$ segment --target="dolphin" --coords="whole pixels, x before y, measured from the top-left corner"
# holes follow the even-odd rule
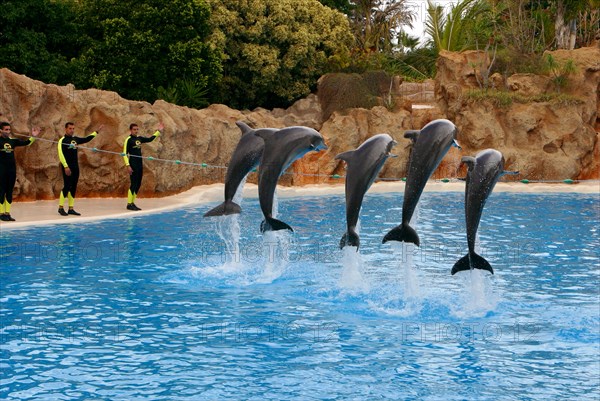
[[[359,218],[359,214],[364,196],[376,178],[388,157],[397,157],[390,154],[391,148],[397,144],[389,134],[379,134],[370,138],[363,143],[355,150],[345,152],[337,155],[334,159],[343,160],[347,163],[347,169],[345,186],[347,231],[341,238],[340,245],[341,250],[346,246],[354,246],[358,249],[360,242],[359,236],[356,232],[356,227]]]
[[[486,201],[500,177],[506,174],[518,174],[518,172],[510,172],[504,171],[504,159],[502,154],[498,151],[494,149],[487,149],[478,153],[475,158],[466,156],[461,159],[461,162],[467,165],[468,169],[466,180],[465,199],[465,212],[468,247],[468,254],[457,261],[454,265],[451,272],[452,275],[460,271],[475,269],[479,269],[486,270],[493,274],[493,269],[487,260],[475,252],[475,245],[476,235],[484,207]]]
[[[311,151],[319,151],[327,148],[320,133],[311,128],[302,126],[293,126],[279,130],[274,133],[266,133],[259,130],[254,134],[264,139],[265,145],[263,155],[260,162],[258,174],[258,188],[260,205],[265,219],[261,224],[261,232],[286,229],[294,231],[289,225],[272,217],[273,201],[278,180],[288,167],[295,161]]]
[[[237,214],[241,213],[241,207],[232,201],[240,185],[251,170],[257,167],[262,156],[264,148],[264,142],[263,138],[271,135],[279,129],[265,128],[255,130],[239,120],[236,124],[242,132],[242,136],[235,149],[228,166],[226,175],[224,193],[225,201],[216,207],[204,214],[204,217],[220,216],[224,215]],[[256,133],[261,133],[261,135],[256,135]]]
[[[410,130],[405,132],[404,137],[413,140],[413,147],[410,157],[402,211],[402,223],[387,233],[384,237],[382,243],[390,241],[410,242],[420,246],[419,236],[409,224],[424,188],[428,180],[452,145],[461,148],[456,141],[457,129],[453,123],[444,119],[438,119],[427,124],[420,130]]]

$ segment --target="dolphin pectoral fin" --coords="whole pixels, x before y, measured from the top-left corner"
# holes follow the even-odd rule
[[[479,269],[488,271],[492,274],[494,274],[491,266],[487,260],[481,256],[475,253],[467,254],[456,262],[451,271],[451,276],[458,272],[463,271],[474,269]]]
[[[348,232],[343,235],[340,241],[340,249],[342,249],[347,246],[352,246],[356,247],[357,252],[360,245],[360,239],[357,233],[353,231],[349,230]]]
[[[261,224],[261,232],[263,233],[267,231],[274,231],[285,230],[285,229],[289,230],[293,232],[293,230],[289,225],[282,221],[272,218],[266,218],[266,220],[262,221]]]
[[[421,132],[418,130],[406,130],[404,134],[404,138],[410,139],[414,142],[416,142],[418,135]]]
[[[521,173],[518,171],[504,171],[503,170],[502,175],[518,175]]]
[[[204,214],[204,217],[210,217],[227,215],[236,214],[241,214],[241,207],[235,203],[231,201],[226,201],[214,208]]]
[[[407,224],[403,225],[401,224],[388,232],[383,238],[382,243],[385,243],[389,241],[394,241],[412,243],[420,247],[420,240],[418,235],[416,231],[411,227]]]
[[[334,160],[343,160],[347,162],[351,159],[355,151],[346,151],[335,156]]]
[[[453,146],[459,149],[463,149],[462,148],[456,140],[454,138],[452,145]]]
[[[395,154],[390,154],[392,153],[388,154],[388,157],[392,158],[396,158],[399,156]]]

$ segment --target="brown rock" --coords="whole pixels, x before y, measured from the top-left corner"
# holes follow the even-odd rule
[[[508,88],[512,91],[524,96],[536,96],[545,93],[551,89],[551,82],[549,77],[527,73],[525,74],[514,74],[507,79]]]

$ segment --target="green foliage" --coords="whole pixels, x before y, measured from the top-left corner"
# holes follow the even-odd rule
[[[323,114],[324,120],[327,120],[333,112],[353,108],[363,108],[370,109],[378,104],[378,98],[385,89],[381,87],[382,83],[387,86],[391,78],[384,73],[380,72],[361,74],[334,73],[323,76],[319,81],[318,95]]]
[[[351,27],[355,36],[357,47],[363,50],[368,51],[391,53],[394,47],[398,34],[402,32],[402,26],[412,26],[415,15],[409,6],[409,2],[405,0],[351,0],[352,5],[351,20]]]
[[[207,97],[209,90],[202,84],[190,79],[181,79],[177,78],[169,87],[165,88],[161,86],[158,89],[157,94],[158,98],[170,103],[197,109],[207,107],[209,104]]]
[[[203,0],[174,0],[167,2],[156,0],[85,0],[83,4],[83,18],[89,29],[90,40],[89,45],[76,63],[79,73],[77,83],[82,86],[92,86],[103,89],[114,90],[126,98],[152,101],[157,98],[158,88],[173,85],[178,77],[190,77],[196,86],[203,88],[212,87],[220,77],[220,57],[218,51],[214,51],[204,42],[209,32],[208,20],[210,9]]]
[[[467,92],[465,100],[469,103],[473,103],[488,102],[495,107],[502,108],[510,107],[514,103],[528,104],[533,103],[548,103],[562,106],[579,105],[586,103],[581,99],[570,95],[555,93],[545,93],[533,96],[524,96],[517,93],[488,89],[490,90],[472,90]]]
[[[483,0],[463,0],[451,6],[447,13],[441,5],[436,5],[430,0],[428,0],[427,19],[425,25],[425,31],[431,38],[431,45],[438,50],[458,51],[475,48],[480,44],[488,42],[492,32],[493,26],[493,22],[491,10],[487,1]]]
[[[505,76],[509,76],[516,73],[530,73],[539,74],[543,69],[543,60],[540,54],[536,53],[519,53],[513,48],[505,48],[499,49],[497,53],[497,58],[492,72],[498,72]]]
[[[352,6],[349,0],[319,0],[320,3],[324,5],[333,9],[335,9],[347,15],[351,14]]]
[[[0,66],[42,81],[64,84],[68,83],[70,78],[69,61],[72,57],[76,57],[80,49],[79,32],[79,27],[76,23],[76,5],[73,1],[65,0],[61,1],[43,0],[12,0],[1,2],[2,18],[0,22]]]
[[[212,7],[211,25],[213,30],[210,41],[213,47],[223,51],[223,79],[220,86],[219,101],[236,108],[269,107],[287,106],[291,102],[310,93],[318,78],[327,71],[329,63],[342,63],[347,60],[352,38],[346,17],[341,13],[324,6],[316,0],[258,0],[250,1],[228,0],[209,0]]]
[[[576,67],[573,60],[569,59],[562,63],[558,62],[551,54],[547,54],[544,60],[544,70],[550,74],[552,82],[554,83],[557,93],[561,93],[561,89],[565,88],[568,83],[568,77],[576,71]]]

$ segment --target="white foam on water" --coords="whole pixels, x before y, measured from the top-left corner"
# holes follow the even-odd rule
[[[338,282],[338,286],[341,288],[342,292],[349,293],[354,295],[362,293],[368,293],[370,290],[370,284],[364,275],[363,272],[365,265],[363,258],[357,248],[352,246],[346,246],[343,250],[341,261],[342,269],[341,275]]]
[[[499,294],[493,290],[495,287],[492,282],[492,276],[489,272],[478,269],[472,269],[472,270],[458,273],[463,289],[462,293],[458,300],[458,304],[453,307],[452,313],[459,317],[472,317],[485,315],[487,313],[494,310],[499,302],[500,298]],[[475,240],[475,252],[480,255],[485,255],[485,250],[481,244],[478,233]]]
[[[262,272],[258,274],[255,281],[258,283],[270,283],[279,278],[284,273],[288,263],[288,255],[287,253],[290,247],[291,236],[288,230],[280,230],[278,231],[266,231],[263,236],[264,263]]]

